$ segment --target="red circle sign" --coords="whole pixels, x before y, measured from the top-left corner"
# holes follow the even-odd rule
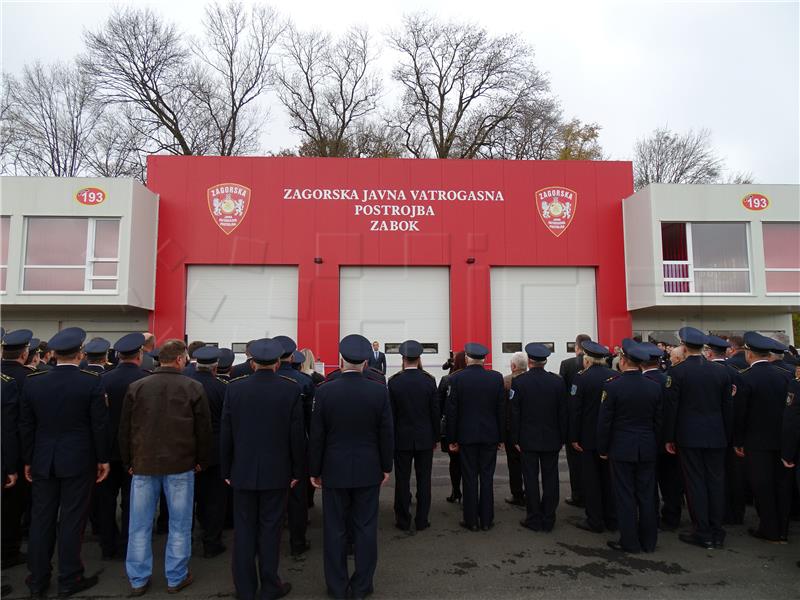
[[[75,195],[75,199],[82,204],[91,206],[100,204],[104,202],[107,196],[104,190],[96,187],[90,187],[79,190]]]
[[[742,206],[748,210],[755,211],[764,210],[769,207],[770,203],[769,199],[764,195],[757,193],[751,193],[742,198]]]

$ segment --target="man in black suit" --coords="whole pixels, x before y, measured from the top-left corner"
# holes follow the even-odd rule
[[[484,368],[485,357],[490,351],[480,343],[467,343],[464,349],[466,356],[467,368],[451,375],[446,406],[447,436],[450,450],[460,454],[463,485],[463,520],[461,526],[472,531],[492,529],[494,522],[493,476],[495,471],[498,445],[503,438],[505,423],[505,404],[506,394],[501,373]]]
[[[681,541],[708,549],[721,549],[726,535],[722,525],[725,508],[725,490],[724,486],[725,452],[733,433],[733,389],[729,371],[725,366],[706,360],[700,353],[707,340],[704,332],[692,327],[684,327],[678,332],[686,357],[683,361],[670,369],[666,385],[665,433],[666,449],[671,454],[677,454],[681,462],[686,486],[686,497],[693,523],[693,532],[678,534]]]
[[[578,507],[584,507],[584,496],[579,453],[568,443],[566,449],[566,454],[569,472],[571,497],[564,500],[567,504]],[[571,389],[574,378],[583,368],[583,350],[581,346],[582,342],[592,340],[588,334],[578,334],[575,341],[575,357],[563,360],[560,365],[559,374],[563,379],[567,392]]]
[[[99,375],[79,369],[81,349],[86,334],[81,328],[66,328],[49,340],[48,346],[55,351],[58,364],[53,370],[33,374],[25,385],[21,403],[20,430],[26,479],[31,482],[33,491],[28,552],[29,579],[28,584],[33,597],[45,597],[50,583],[52,554],[58,529],[59,596],[65,597],[93,587],[98,581],[97,576],[85,577],[83,564],[80,557],[81,540],[94,484],[103,481],[109,473],[108,444],[108,414],[103,386]]]
[[[568,418],[566,389],[561,377],[546,371],[545,367],[550,351],[545,345],[532,343],[525,346],[529,370],[513,379],[510,396],[512,423],[509,443],[515,446],[521,454],[522,470],[526,492],[526,517],[520,524],[530,530],[550,532],[553,528],[559,495],[558,458],[561,447],[566,439]],[[539,483],[539,472],[541,472],[541,495]]]
[[[386,358],[384,353],[379,351],[379,342],[375,340],[372,344],[372,351],[369,357],[367,366],[377,370],[385,374],[386,372]]]
[[[278,577],[280,540],[288,491],[300,483],[304,460],[305,437],[300,389],[296,383],[275,374],[283,348],[279,341],[263,339],[252,342],[251,354],[255,369],[253,375],[232,381],[227,387],[223,412],[220,444],[222,477],[234,490],[234,509],[235,545],[233,570],[237,596],[243,600],[258,598],[281,598],[290,592],[292,586]],[[255,565],[256,555],[259,562],[258,577]]]
[[[410,511],[411,497],[410,484],[412,460],[415,468],[417,491],[417,503],[415,519],[416,530],[421,531],[430,527],[429,516],[431,501],[431,479],[433,451],[438,441],[440,413],[436,383],[434,377],[422,369],[420,358],[423,351],[422,345],[413,339],[402,343],[399,350],[403,358],[402,369],[388,380],[388,387],[394,422],[395,440],[395,458],[396,476],[394,509],[397,528],[408,532],[411,528],[411,516]]]
[[[315,394],[315,404],[312,419],[309,456],[310,481],[315,488],[322,489],[324,519],[324,570],[329,596],[362,598],[373,592],[373,578],[377,563],[377,527],[380,486],[388,480],[392,467],[394,448],[393,422],[387,387],[361,376],[372,350],[368,339],[353,333],[341,339],[339,349],[342,359],[342,371],[338,378],[321,384]],[[353,527],[355,568],[351,577],[348,573],[347,556],[348,520]]]
[[[102,557],[107,560],[113,559],[120,554],[124,556],[127,544],[130,509],[130,496],[131,476],[122,461],[117,437],[124,398],[130,384],[149,375],[141,366],[145,336],[140,333],[131,333],[120,338],[113,346],[119,357],[117,367],[101,376],[108,401],[110,453],[110,475],[96,488]],[[118,496],[121,496],[122,520],[118,528],[116,517]]]

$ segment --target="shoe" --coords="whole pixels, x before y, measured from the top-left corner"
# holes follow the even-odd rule
[[[426,522],[424,523],[416,524],[415,526],[417,531],[422,531],[427,529],[431,526],[430,522]]]
[[[524,498],[516,496],[513,497],[505,499],[505,502],[510,505],[523,507],[527,505]]]
[[[748,528],[748,534],[752,537],[774,544],[783,544],[782,540],[770,538],[765,535],[758,530],[753,528]]]
[[[215,544],[204,547],[204,551],[203,556],[206,559],[210,559],[220,555],[226,551],[226,547],[222,544]]]
[[[490,530],[494,527],[494,523],[487,525],[481,525],[480,529],[483,531],[488,531]]]
[[[310,549],[310,542],[306,541],[299,545],[292,545],[290,552],[291,556],[296,557],[302,555]]]
[[[129,597],[139,597],[143,595],[149,590],[151,583],[149,579],[145,584],[139,587],[130,586]]]
[[[478,525],[468,525],[466,522],[462,521],[458,524],[463,528],[467,529],[470,531],[475,532],[479,531],[479,529]]]
[[[580,521],[574,524],[579,529],[593,533],[603,533],[604,530],[601,528],[594,528],[586,521]]]
[[[24,581],[26,585],[30,591],[30,598],[36,598],[34,599],[44,598],[48,598],[48,591],[50,586],[50,582],[49,580],[43,585],[37,589],[34,589],[32,582],[32,577],[29,573],[26,577]]]
[[[724,542],[720,540],[712,540],[712,545],[714,549],[720,550],[724,548]]]
[[[449,503],[460,503],[462,498],[462,494],[459,492],[453,491],[453,493],[445,499]]]
[[[533,525],[528,523],[527,520],[523,519],[519,523],[521,526],[532,531],[536,531],[537,532],[542,530],[541,527]]]
[[[89,577],[81,577],[74,582],[71,588],[64,590],[60,590],[58,593],[58,598],[66,598],[91,588],[98,584],[99,579],[97,575],[94,575]]]
[[[571,506],[579,508],[585,508],[585,504],[583,500],[577,500],[570,497],[565,499],[565,503]]]
[[[285,582],[281,584],[281,590],[277,593],[279,594],[273,597],[276,599],[282,598],[288,595],[291,591],[292,587],[291,583]]]
[[[609,548],[616,551],[629,554],[638,554],[638,551],[629,551],[624,548],[620,542],[616,541],[607,541],[606,543]]]
[[[16,555],[9,558],[4,558],[1,566],[2,570],[5,570],[23,564],[27,563],[27,555],[19,551]]]
[[[699,538],[693,533],[679,533],[679,540],[685,543],[701,547],[708,550],[713,549],[713,542],[709,541],[705,541]]]
[[[178,593],[189,586],[193,583],[193,578],[191,572],[189,572],[184,580],[175,586],[168,586],[166,591],[170,594],[174,594]]]

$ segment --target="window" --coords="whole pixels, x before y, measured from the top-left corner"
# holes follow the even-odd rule
[[[9,240],[10,226],[10,216],[2,216],[0,219],[0,292],[5,292],[6,290],[8,263]]]
[[[747,229],[746,223],[662,223],[662,250],[664,285],[664,292],[668,294],[744,294],[751,293]]]
[[[501,347],[501,351],[505,354],[509,354],[522,351],[522,342],[502,342]]]
[[[30,217],[27,222],[22,290],[30,292],[113,292],[117,290],[119,259],[119,219]]]
[[[763,223],[762,228],[763,233],[766,274],[766,293],[800,293],[800,222],[784,222],[782,223]]]

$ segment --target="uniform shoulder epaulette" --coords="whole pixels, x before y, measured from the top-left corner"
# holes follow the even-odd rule
[[[279,377],[285,380],[290,381],[298,385],[300,384],[293,378],[280,374]]]
[[[429,372],[423,369],[420,369],[421,372],[435,381],[435,377]]]
[[[401,370],[388,377],[387,381],[390,381],[399,375],[405,372],[403,371],[405,370]]]
[[[5,382],[9,382],[14,380],[13,377],[9,376],[4,373],[0,373],[0,378],[2,378],[2,381]]]
[[[606,383],[609,382],[616,380],[619,377],[616,375],[610,377],[605,380]]]
[[[96,377],[100,377],[100,374],[94,371],[92,371],[84,369],[80,369],[81,372],[86,373],[92,375]]]
[[[585,371],[585,369],[583,369],[579,370],[576,374],[577,375],[582,375]]]
[[[241,375],[241,376],[234,378],[229,381],[229,383],[233,383],[234,382],[239,381],[248,377],[248,375]]]
[[[753,367],[749,366],[748,367],[739,371],[740,374],[743,374],[748,371]]]
[[[26,377],[32,377],[47,373],[50,371],[42,370],[44,371],[35,371],[26,375]]]
[[[227,385],[229,382],[229,380],[218,377],[216,379],[221,382]]]

